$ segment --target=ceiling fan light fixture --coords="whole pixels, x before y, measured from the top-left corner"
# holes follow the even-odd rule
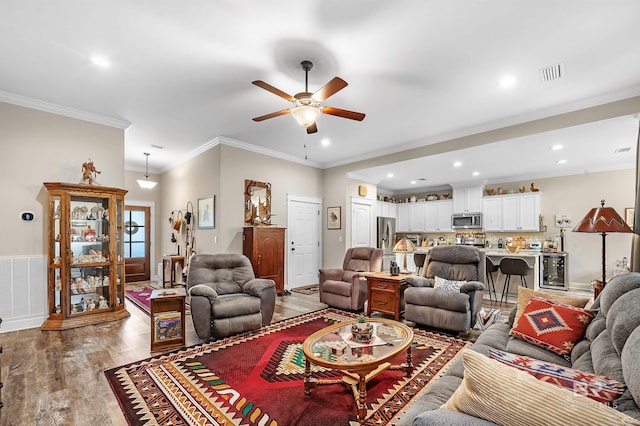
[[[316,107],[307,105],[299,105],[292,109],[291,114],[294,118],[302,127],[306,128],[315,123],[320,114],[320,110]]]
[[[146,179],[138,179],[137,182],[140,187],[144,189],[150,189],[154,188],[157,184],[157,182],[148,180],[149,176],[148,169],[148,160],[150,153],[143,153],[146,157],[145,178]]]

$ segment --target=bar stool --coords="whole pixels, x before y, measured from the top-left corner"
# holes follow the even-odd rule
[[[497,265],[488,257],[486,257],[486,277],[487,285],[489,292],[490,302],[492,299],[492,293],[495,300],[497,303],[497,294],[495,288],[495,284],[493,274],[499,270],[499,265]]]
[[[414,252],[414,262],[416,266],[416,274],[419,275],[424,265],[426,257],[426,253],[422,253]]]
[[[520,276],[521,285],[528,288],[525,276],[533,269],[523,258],[515,258],[505,257],[500,262],[499,266],[501,273],[505,275],[505,282],[502,293],[500,304],[501,306],[503,300],[507,301],[508,297],[510,281],[511,276],[514,275]]]

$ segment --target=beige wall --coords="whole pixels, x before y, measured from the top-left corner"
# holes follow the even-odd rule
[[[175,252],[175,245],[169,243],[171,232],[168,222],[161,218],[168,218],[171,210],[185,207],[187,201],[191,200],[197,208],[197,199],[215,195],[215,229],[195,229],[197,253],[242,252],[242,229],[244,222],[244,179],[268,182],[272,184],[272,224],[287,228],[287,195],[293,195],[322,198],[322,173],[319,169],[259,154],[223,144],[219,144],[196,157],[164,173],[160,183],[162,204],[158,213],[161,217],[160,233],[162,253]]]
[[[0,248],[0,256],[15,256],[39,254],[46,254],[47,250],[45,241],[47,192],[42,185],[44,181],[78,183],[82,176],[82,164],[91,158],[100,172],[98,182],[104,186],[124,187],[124,130],[0,102],[0,155],[4,164],[0,168],[0,180],[2,184],[2,198],[6,203],[0,211],[0,232],[4,243]],[[25,210],[35,211],[36,221],[29,223],[20,220],[19,213]]]

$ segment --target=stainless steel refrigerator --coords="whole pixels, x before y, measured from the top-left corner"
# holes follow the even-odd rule
[[[393,253],[396,237],[396,219],[389,217],[377,217],[377,247],[383,250],[383,263],[382,267],[383,271],[389,270],[390,262],[395,259],[395,254]]]

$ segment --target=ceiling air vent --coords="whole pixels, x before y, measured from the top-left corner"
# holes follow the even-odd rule
[[[564,77],[564,63],[559,63],[547,67],[541,68],[539,71],[541,80],[544,84]]]
[[[630,147],[627,147],[623,148],[619,148],[615,149],[614,153],[621,153],[628,152],[632,149]]]

